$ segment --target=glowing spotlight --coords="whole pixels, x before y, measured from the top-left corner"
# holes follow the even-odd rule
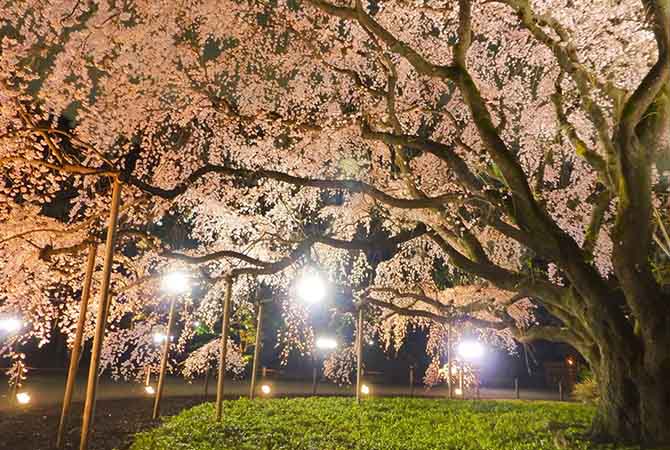
[[[165,333],[157,332],[153,334],[153,342],[156,344],[160,344],[165,342],[167,338],[167,337]]]
[[[457,387],[457,388],[454,389],[454,394],[457,396],[461,396],[463,395],[463,391],[462,389]]]
[[[326,296],[327,292],[326,285],[321,276],[315,273],[306,273],[301,277],[296,286],[296,291],[299,298],[304,301],[310,303],[320,303]]]
[[[370,387],[368,385],[364,384],[361,387],[361,394],[365,395],[369,395],[371,391]]]
[[[188,285],[188,276],[184,272],[178,271],[174,271],[176,272],[171,272],[163,276],[162,282],[162,286],[163,290],[169,293],[174,294],[178,294],[183,292],[187,289]]]
[[[575,364],[575,362],[573,358],[572,357],[568,357],[566,361],[569,366],[571,366]]]
[[[465,359],[469,360],[473,360],[480,359],[484,354],[484,347],[480,342],[476,341],[461,341],[458,346],[458,351],[459,355]]]
[[[270,386],[266,384],[265,384],[261,386],[261,392],[265,395],[269,395],[271,392],[272,391]]]
[[[17,318],[8,317],[10,318],[4,318],[0,319],[0,331],[8,333],[14,333],[20,330],[23,325],[22,321]]]
[[[337,348],[337,342],[334,338],[326,337],[319,337],[316,341],[316,347],[321,350],[332,350],[336,348]]]
[[[146,385],[144,388],[145,393],[149,395],[153,395],[155,394],[155,390],[153,386],[149,385]]]
[[[19,404],[24,405],[28,404],[31,400],[31,396],[26,392],[20,392],[16,394],[16,399]]]

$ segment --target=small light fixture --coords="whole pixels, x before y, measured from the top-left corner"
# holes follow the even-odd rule
[[[261,392],[265,395],[269,395],[271,392],[272,391],[270,386],[266,384],[263,384],[261,387]]]
[[[145,393],[149,395],[153,395],[155,394],[155,390],[153,386],[149,385],[146,385],[144,388]]]
[[[16,399],[19,404],[24,405],[28,404],[31,400],[31,397],[29,393],[24,391],[25,392],[20,392],[16,394]]]
[[[454,389],[454,394],[457,396],[461,396],[463,395],[463,391],[462,389],[457,387],[457,388]]]
[[[369,395],[371,391],[369,386],[365,384],[364,383],[361,387],[361,394],[365,395]]]

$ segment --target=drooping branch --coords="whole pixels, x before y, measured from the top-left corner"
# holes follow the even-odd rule
[[[315,179],[296,176],[277,171],[264,169],[254,170],[235,168],[212,164],[206,164],[196,170],[176,186],[170,189],[166,189],[154,186],[133,177],[128,182],[145,192],[167,199],[173,199],[184,193],[194,183],[205,176],[211,174],[217,174],[242,179],[248,182],[257,181],[263,179],[275,180],[297,186],[337,190],[343,190],[354,193],[361,193],[369,196],[374,199],[393,207],[407,209],[433,208],[460,201],[458,194],[445,194],[434,197],[417,199],[396,198],[366,183],[356,180],[343,180]]]

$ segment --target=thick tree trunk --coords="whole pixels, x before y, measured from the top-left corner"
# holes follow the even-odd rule
[[[643,355],[626,354],[625,352],[607,354],[601,361],[597,370],[601,396],[598,413],[594,426],[594,431],[597,435],[629,443],[641,443],[651,446],[670,446],[670,427],[668,423],[670,416],[670,361],[659,361],[652,364],[645,364]],[[670,343],[656,343],[667,347]]]

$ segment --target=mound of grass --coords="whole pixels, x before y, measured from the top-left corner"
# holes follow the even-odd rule
[[[224,408],[224,419],[222,423],[215,423],[213,404],[205,404],[192,408],[166,420],[162,426],[137,435],[131,450],[396,450],[588,450],[601,448],[579,438],[586,431],[594,413],[593,407],[581,404],[548,402],[496,401],[455,401],[428,399],[389,398],[368,400],[357,406],[351,398],[298,398],[294,399],[269,399],[226,401]]]

